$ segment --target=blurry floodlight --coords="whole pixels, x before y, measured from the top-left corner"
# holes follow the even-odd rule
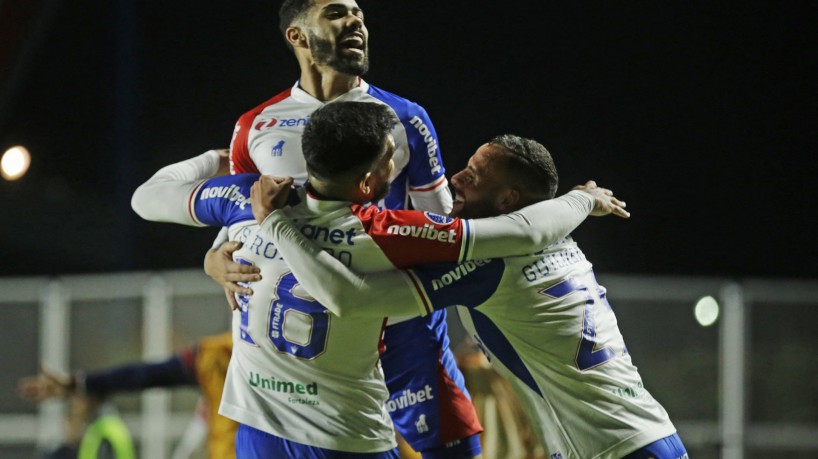
[[[15,146],[10,148],[4,153],[0,162],[0,173],[4,179],[11,181],[16,180],[25,175],[28,170],[31,160],[30,154],[26,148],[21,146]]]
[[[717,321],[719,314],[719,304],[712,296],[706,296],[700,299],[699,299],[694,308],[694,314],[697,321],[701,326],[705,327],[713,325]]]

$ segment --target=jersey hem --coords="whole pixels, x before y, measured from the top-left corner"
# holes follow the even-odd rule
[[[604,451],[592,457],[592,459],[618,459],[656,441],[669,436],[677,432],[673,423],[665,423],[647,431],[641,431],[634,435],[623,440]]]
[[[289,441],[320,448],[353,453],[376,453],[388,451],[397,447],[394,437],[387,440],[351,438],[343,438],[336,435],[325,435],[331,442],[324,442],[314,436],[306,435],[297,435],[290,431],[283,432],[275,430],[269,426],[269,420],[262,415],[245,409],[222,400],[219,410],[219,414],[240,423],[285,439]]]

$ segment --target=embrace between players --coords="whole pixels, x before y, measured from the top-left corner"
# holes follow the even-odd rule
[[[229,153],[214,151],[163,168],[134,193],[133,208],[147,220],[226,228],[228,243],[207,253],[207,272],[225,287],[234,310],[232,352],[219,413],[240,423],[235,442],[237,457],[398,457],[392,425],[424,457],[479,457],[481,427],[451,352],[446,331],[445,307],[454,306],[465,328],[523,401],[534,429],[550,458],[679,458],[687,455],[664,408],[650,396],[628,354],[603,288],[596,283],[590,264],[568,234],[589,215],[629,215],[610,191],[589,182],[556,199],[557,173],[551,156],[541,143],[511,135],[500,135],[479,147],[464,170],[451,177],[455,198],[450,196],[433,125],[421,106],[366,83],[361,77],[368,69],[368,35],[359,6],[352,0],[285,1],[280,11],[282,32],[300,64],[301,76],[294,86],[239,118]],[[220,176],[228,161],[232,174]],[[417,211],[403,210],[410,202]]]

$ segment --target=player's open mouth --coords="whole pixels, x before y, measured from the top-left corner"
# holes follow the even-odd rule
[[[349,50],[356,53],[364,54],[365,50],[365,42],[363,34],[360,32],[354,32],[344,37],[340,40],[340,44],[344,49]]]

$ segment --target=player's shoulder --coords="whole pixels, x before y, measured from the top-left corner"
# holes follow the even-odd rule
[[[260,113],[270,106],[275,105],[289,98],[292,93],[292,88],[288,88],[269,99],[263,102],[250,110],[246,111],[240,118],[240,121],[251,121]]]
[[[428,119],[428,115],[426,111],[421,105],[416,102],[373,85],[369,85],[368,94],[379,101],[384,103],[394,110],[398,117],[402,121],[411,121],[415,116],[424,120]]]

